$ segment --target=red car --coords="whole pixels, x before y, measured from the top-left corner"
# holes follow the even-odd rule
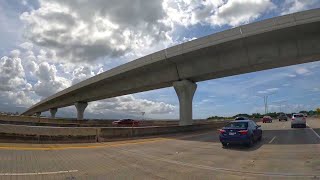
[[[113,125],[122,126],[137,126],[139,125],[139,121],[134,120],[130,119],[120,119],[122,120],[113,121],[112,123]]]
[[[272,118],[269,116],[265,116],[262,118],[262,122],[265,123],[272,123]]]

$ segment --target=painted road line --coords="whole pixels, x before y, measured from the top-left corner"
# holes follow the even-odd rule
[[[212,131],[209,132],[192,134],[181,136],[174,136],[163,138],[155,138],[143,140],[137,140],[139,141],[133,140],[125,141],[121,141],[117,143],[106,143],[98,145],[92,145],[88,144],[87,146],[63,146],[59,147],[55,146],[39,147],[25,146],[1,146],[0,144],[0,151],[1,149],[8,150],[59,150],[78,149],[87,149],[100,148],[115,147],[128,145],[132,145],[150,143],[164,141],[172,140],[176,140],[177,138],[181,139],[194,137],[199,136],[210,133],[212,133]]]
[[[307,123],[307,126],[309,126],[309,128],[320,140],[320,135],[316,132],[312,129],[314,128],[310,128],[312,127]]]
[[[169,139],[161,138],[155,138],[155,139],[143,141],[127,142],[123,142],[115,144],[109,144],[97,145],[79,146],[66,146],[58,147],[54,146],[42,147],[22,146],[0,146],[0,149],[11,150],[58,150],[77,149],[91,149],[96,148],[111,147],[115,147],[127,145],[141,144],[155,142],[166,140],[168,140]]]
[[[78,172],[78,170],[65,170],[67,171],[62,171],[46,172],[33,172],[27,173],[29,172],[23,173],[0,173],[0,176],[29,176],[42,175],[46,175],[61,174],[69,173]]]
[[[273,142],[276,137],[275,135],[269,142],[269,144]]]

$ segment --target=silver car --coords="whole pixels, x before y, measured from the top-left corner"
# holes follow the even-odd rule
[[[302,126],[302,127],[306,128],[306,116],[305,118],[304,114],[300,114],[301,113],[297,114],[293,114],[292,116],[291,123],[291,128],[294,128],[298,126]]]

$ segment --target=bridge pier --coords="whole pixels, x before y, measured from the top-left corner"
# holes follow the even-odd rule
[[[180,118],[179,125],[191,125],[193,120],[192,117],[192,105],[193,97],[197,87],[197,84],[188,80],[183,80],[181,81],[177,81],[173,83],[173,86],[175,90],[179,100],[179,104]]]
[[[41,112],[37,112],[36,114],[35,112],[36,117],[40,117],[41,116]]]
[[[77,120],[83,120],[84,116],[84,111],[88,104],[87,102],[77,102],[76,101],[75,106],[77,110]]]
[[[52,117],[54,120],[57,110],[57,108],[51,108],[49,110],[51,115],[51,119]]]

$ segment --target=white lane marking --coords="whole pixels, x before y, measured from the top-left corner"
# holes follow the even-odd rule
[[[275,135],[269,142],[269,144],[273,142],[273,141],[276,137]]]
[[[306,123],[308,127],[309,125],[309,129],[320,139],[320,135],[316,132],[312,129],[314,128],[310,128],[312,127],[307,123]]]
[[[28,176],[41,175],[45,175],[60,174],[67,173],[78,172],[78,170],[65,170],[67,171],[62,171],[46,172],[39,172],[23,173],[0,173],[0,176]]]

